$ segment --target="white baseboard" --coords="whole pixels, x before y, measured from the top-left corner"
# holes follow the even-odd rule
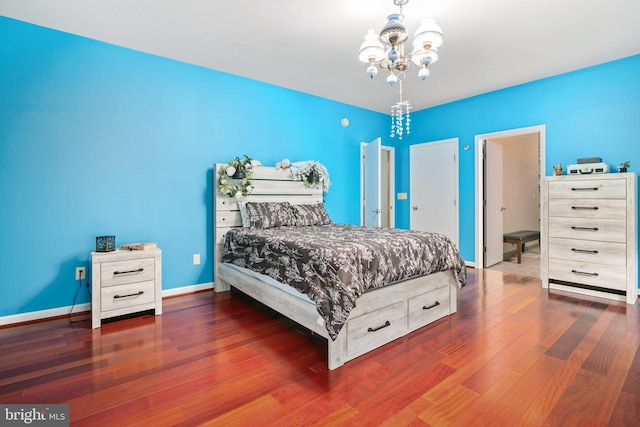
[[[28,312],[5,316],[0,316],[0,326],[8,325],[44,319],[56,317],[70,314],[71,306]],[[181,287],[162,291],[162,298],[192,293],[204,290],[213,289],[213,282],[206,283]],[[90,303],[84,303],[73,306],[73,313],[82,312],[88,312],[92,309]]]
[[[55,317],[69,314],[72,306],[67,306],[65,307],[55,308],[51,309],[29,312],[5,316],[0,317],[0,326],[32,321]],[[90,311],[90,303],[84,303],[73,306],[73,313]]]
[[[474,268],[476,267],[476,263],[474,262],[466,261],[465,259],[465,266]]]
[[[213,282],[209,282],[207,283],[187,286],[165,290],[162,291],[163,298],[192,293],[204,290],[213,289]]]

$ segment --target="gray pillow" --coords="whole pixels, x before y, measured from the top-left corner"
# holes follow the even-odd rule
[[[331,224],[332,222],[322,203],[316,203],[318,204],[298,205],[293,205],[296,217],[296,225],[301,226],[324,225]]]
[[[295,213],[291,205],[287,202],[246,202],[246,208],[249,218],[251,227],[264,229],[285,226],[291,226],[295,225],[296,221]]]

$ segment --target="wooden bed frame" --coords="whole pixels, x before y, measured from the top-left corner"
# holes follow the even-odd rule
[[[230,228],[241,226],[241,220],[236,200],[218,192],[217,178],[219,170],[226,165],[216,164],[214,172],[214,243],[215,251],[214,272],[215,292],[228,291],[232,286],[328,340],[328,368],[332,371],[348,361],[457,311],[457,282],[451,270],[409,279],[367,292],[357,300],[357,307],[352,310],[348,320],[335,341],[331,340],[314,303],[304,295],[272,285],[255,275],[249,275],[237,268],[220,262],[224,236]],[[300,182],[293,181],[288,170],[278,170],[272,167],[255,167],[253,176],[254,190],[245,200],[254,202],[287,201],[293,204],[308,204],[322,202],[322,190],[318,188],[307,188]]]

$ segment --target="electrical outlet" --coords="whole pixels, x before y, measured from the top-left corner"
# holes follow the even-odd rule
[[[81,280],[85,279],[86,275],[86,268],[84,267],[76,267],[75,276],[75,280]]]
[[[199,265],[200,263],[200,254],[194,254],[193,257],[193,265]]]

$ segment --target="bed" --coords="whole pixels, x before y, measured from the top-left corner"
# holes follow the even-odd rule
[[[361,239],[357,233],[372,234],[374,229],[341,225],[318,223],[303,227],[283,227],[263,229],[243,228],[237,199],[220,194],[214,180],[215,268],[215,291],[220,292],[235,288],[326,339],[328,344],[328,368],[332,370],[357,357],[457,311],[457,290],[464,285],[466,275],[463,262],[455,248],[443,235],[433,239],[440,252],[448,254],[437,262],[439,271],[428,274],[430,267],[416,266],[414,262],[403,264],[404,276],[397,276],[395,270],[387,275],[373,273],[390,270],[375,264],[375,268],[371,268],[371,256],[349,255],[357,251],[350,244]],[[301,182],[293,181],[288,171],[267,167],[255,167],[253,179],[254,189],[251,195],[242,199],[246,202],[284,202],[302,208],[322,202],[322,189],[306,188]],[[340,254],[336,264],[319,262],[307,268],[302,264],[291,267],[262,265],[269,253],[273,261],[288,262],[290,253],[309,249],[311,255],[328,252]],[[319,249],[316,243],[328,239],[333,235],[343,235],[343,241],[334,249],[329,248]],[[374,253],[387,251],[396,255],[400,259],[417,258],[400,253],[400,246],[412,246],[414,242],[410,241],[391,249],[373,248]],[[356,267],[340,264],[344,258],[357,258]],[[415,235],[402,230],[386,229],[385,233]],[[384,235],[373,240],[396,240],[395,236]],[[286,246],[299,238],[300,249]],[[327,294],[340,303],[328,304],[325,298]],[[224,165],[217,164],[215,170],[215,177]],[[320,233],[305,238],[307,232]],[[323,279],[328,269],[334,273]],[[251,266],[249,260],[260,259]],[[334,288],[324,288],[331,282]],[[319,270],[323,270],[323,274],[314,274]]]

